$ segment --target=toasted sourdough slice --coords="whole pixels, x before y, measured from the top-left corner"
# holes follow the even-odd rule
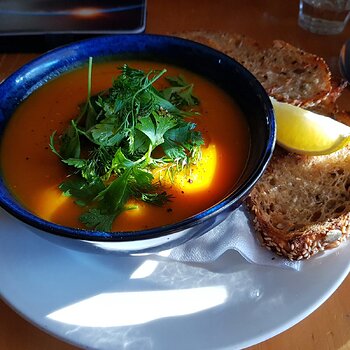
[[[310,107],[319,103],[328,96],[332,89],[331,82],[331,75],[328,67],[323,59],[312,54],[303,51],[285,42],[278,40],[274,41],[271,47],[262,47],[255,40],[239,34],[233,34],[198,31],[179,33],[175,35],[188,39],[210,46],[226,54],[235,59],[253,73],[269,94],[279,101],[287,102],[296,105],[306,107]]]
[[[254,224],[256,229],[261,235],[263,243],[279,254],[287,257],[292,260],[298,260],[309,257],[320,251],[338,246],[350,233],[350,145],[336,152],[326,156],[301,156],[289,153],[278,147],[266,171],[247,199],[247,204],[254,216]]]

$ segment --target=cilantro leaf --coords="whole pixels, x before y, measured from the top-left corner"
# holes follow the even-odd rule
[[[172,160],[177,162],[181,161],[187,163],[188,152],[193,152],[194,148],[199,147],[204,143],[201,134],[194,130],[196,126],[194,123],[181,123],[176,127],[169,130],[164,136],[164,143],[161,145],[166,155]]]
[[[124,169],[130,168],[134,166],[135,164],[134,162],[129,159],[125,156],[120,148],[117,150],[112,161],[112,168],[117,169],[123,168]]]
[[[64,195],[74,197],[82,203],[88,203],[92,201],[99,193],[105,189],[103,182],[99,179],[94,182],[89,182],[79,177],[71,177],[67,179],[67,180],[60,184],[59,188],[60,188]]]
[[[136,197],[144,202],[158,206],[162,206],[163,205],[171,200],[172,196],[167,194],[164,190],[163,192],[159,193],[140,193],[140,197]]]
[[[154,178],[152,174],[149,172],[142,169],[140,169],[136,167],[135,167],[131,170],[133,170],[132,174],[135,182],[135,185],[144,191],[146,190],[150,190],[152,187],[152,182]]]
[[[170,116],[164,116],[157,113],[153,111],[152,116],[141,118],[139,122],[136,127],[136,128],[144,133],[150,140],[153,147],[154,148],[164,142],[164,135],[168,130],[172,128],[176,125],[176,121],[174,117]]]
[[[69,158],[67,159],[63,159],[62,161],[66,164],[70,166],[74,167],[78,169],[81,169],[85,167],[87,163],[88,162],[84,159],[76,158]]]
[[[114,220],[118,213],[109,213],[103,212],[103,210],[96,208],[91,208],[85,213],[80,216],[80,220],[86,227],[105,232],[111,231],[112,225]]]
[[[113,118],[106,118],[100,123],[96,124],[90,128],[89,133],[91,136],[94,143],[101,146],[110,146],[119,145],[127,133],[119,132],[120,128],[116,122]]]
[[[75,122],[71,120],[71,123],[64,134],[63,133],[61,143],[60,150],[60,154],[63,159],[72,158],[79,158],[80,156],[80,142],[79,131]]]
[[[139,130],[135,128],[134,133],[134,144],[135,150],[129,156],[131,159],[136,160],[140,158],[148,151],[150,143],[150,139],[149,138],[146,134]]]
[[[152,174],[144,170],[139,169],[135,167],[132,172],[133,180],[130,184],[130,188],[132,192],[134,198],[138,199],[143,201],[157,206],[161,206],[170,200],[173,197],[165,192],[166,191],[156,192],[153,184],[152,183],[154,178]]]
[[[55,144],[55,138],[57,131],[55,130],[50,136],[49,142],[49,146],[51,150],[54,154],[60,158],[62,158],[59,152],[60,151],[57,151]]]
[[[97,208],[91,208],[85,213],[80,216],[80,221],[90,228],[103,231],[111,231],[113,222],[116,216],[124,210],[125,210],[125,205],[130,196],[130,192],[128,188],[128,178],[130,175],[130,171],[126,171],[125,173],[116,179],[103,190],[97,194],[94,199],[99,202]]]
[[[129,179],[131,171],[128,168],[122,175],[117,178],[112,182],[102,191],[95,197],[96,201],[100,201],[100,207],[101,207],[110,212],[120,211],[124,209],[124,206],[127,200],[129,199],[130,193],[128,186]]]
[[[170,101],[178,107],[189,106],[194,106],[199,104],[199,100],[193,93],[193,89],[194,85],[188,83],[182,75],[177,76],[179,77],[167,77],[166,79],[170,82],[171,86],[167,88],[162,91],[164,98]]]

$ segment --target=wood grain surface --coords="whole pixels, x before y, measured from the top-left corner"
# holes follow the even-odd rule
[[[350,30],[349,25],[342,34],[335,36],[322,36],[310,34],[297,26],[298,0],[281,1],[277,0],[258,0],[242,1],[220,0],[148,0],[147,23],[146,32],[151,33],[160,33],[169,34],[189,30],[205,30],[242,33],[252,37],[264,44],[268,44],[275,39],[283,39],[301,48],[324,57],[334,73],[338,74],[338,56],[342,43],[350,37]],[[290,329],[264,342],[250,348],[251,350],[294,349],[327,349],[350,350],[350,277],[349,275],[335,293],[317,310],[301,322]],[[0,350],[72,350],[77,348],[61,341],[30,324],[0,300]],[[0,54],[0,81],[23,64],[36,56],[36,54]],[[348,90],[341,100],[344,107],[350,109],[350,95]]]

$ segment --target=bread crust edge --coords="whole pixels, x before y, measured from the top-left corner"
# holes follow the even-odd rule
[[[293,233],[292,237],[283,237],[283,231],[276,228],[262,218],[257,207],[255,206],[250,197],[248,197],[245,202],[251,217],[253,227],[259,237],[261,244],[278,255],[283,256],[292,261],[296,261],[309,258],[317,253],[335,248],[350,237],[350,213],[344,213],[337,218],[332,220],[321,230],[313,228]]]

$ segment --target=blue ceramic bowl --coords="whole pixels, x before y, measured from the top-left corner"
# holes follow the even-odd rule
[[[49,81],[66,72],[84,66],[91,55],[95,60],[111,58],[120,58],[155,59],[161,62],[173,64],[193,71],[213,81],[231,95],[243,112],[249,125],[252,143],[247,166],[236,189],[214,206],[196,215],[174,224],[147,230],[128,232],[103,232],[70,228],[58,225],[41,219],[22,207],[9,191],[4,181],[0,178],[0,205],[7,211],[26,224],[41,236],[71,248],[84,249],[89,246],[126,253],[139,253],[166,249],[178,245],[203,234],[221,222],[235,209],[239,206],[262,174],[272,154],[275,142],[275,123],[272,107],[268,96],[260,84],[248,71],[235,61],[222,53],[202,45],[186,40],[165,36],[140,34],[142,35],[124,35],[100,37],[79,42],[53,50],[28,63],[5,80],[0,86],[0,127],[1,136],[8,121],[19,104],[36,90]]]

